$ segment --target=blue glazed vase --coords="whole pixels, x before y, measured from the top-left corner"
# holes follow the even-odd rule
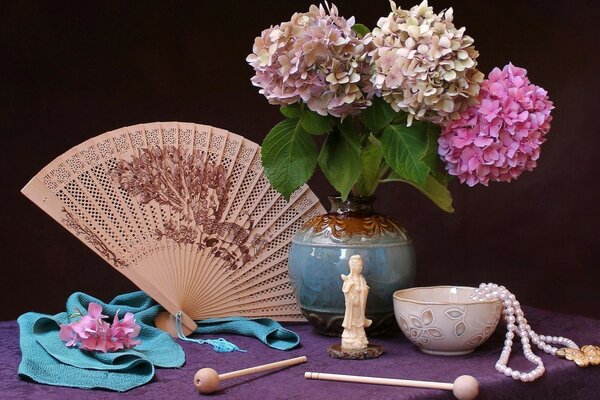
[[[412,286],[415,278],[415,256],[412,242],[403,228],[388,217],[376,213],[373,208],[374,197],[355,197],[342,201],[340,197],[330,197],[331,209],[329,213],[315,217],[306,222],[294,236],[289,255],[289,276],[302,312],[320,334],[332,336],[340,336],[343,330],[341,324],[344,318],[345,308],[341,275],[349,273],[349,260],[352,255],[359,254],[363,260],[363,274],[370,288],[366,308],[366,317],[374,321],[367,331],[368,335],[375,335],[385,332],[396,325],[393,307],[393,293],[397,290]]]

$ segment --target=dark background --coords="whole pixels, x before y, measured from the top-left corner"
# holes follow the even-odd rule
[[[262,29],[290,18],[294,11],[307,11],[310,1],[74,2],[14,1],[0,4],[0,127],[3,148],[2,171],[0,320],[13,319],[28,310],[52,313],[63,311],[66,298],[74,291],[84,291],[106,300],[135,287],[18,192],[44,166],[71,147],[104,132],[132,124],[157,121],[190,121],[224,128],[258,142],[281,117],[249,82],[253,72],[244,60]],[[596,161],[600,147],[599,117],[599,36],[600,7],[596,1],[507,1],[451,0],[430,2],[437,11],[453,5],[456,26],[466,26],[480,52],[479,67],[486,74],[495,66],[501,67],[509,62],[527,68],[532,82],[547,89],[555,105],[553,124],[536,170],[521,176],[516,182],[471,188],[454,181],[451,185],[456,213],[446,214],[409,186],[386,184],[378,190],[379,211],[393,216],[407,227],[417,247],[418,285],[449,284],[476,285],[484,280],[506,285],[526,305],[599,318],[599,218]],[[341,13],[373,28],[378,18],[389,13],[388,1],[337,1]],[[310,183],[323,202],[332,191],[319,174]],[[401,1],[404,9],[415,3]]]

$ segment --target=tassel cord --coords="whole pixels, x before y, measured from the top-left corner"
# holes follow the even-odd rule
[[[178,338],[184,341],[191,342],[199,344],[207,344],[211,345],[216,352],[233,352],[231,351],[247,352],[239,348],[239,347],[223,338],[213,339],[193,339],[186,337],[183,333],[183,329],[181,320],[182,318],[182,312],[180,311],[175,315],[176,323],[176,331]]]

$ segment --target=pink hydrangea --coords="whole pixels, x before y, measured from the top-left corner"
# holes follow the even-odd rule
[[[445,163],[448,173],[459,177],[460,181],[470,186],[480,183],[486,185],[491,181],[503,181],[508,182],[520,176],[523,171],[532,171],[540,154],[540,148],[550,127],[553,105],[544,89],[529,82],[526,70],[509,64],[502,69],[495,68],[482,83],[478,99],[479,103],[470,107],[460,115],[460,119],[446,122],[438,141],[438,153]]]
[[[247,61],[255,70],[256,74],[251,80],[254,85],[261,88],[259,92],[265,96],[272,104],[290,104],[302,101],[312,110],[324,116],[328,114],[338,117],[356,114],[371,104],[365,93],[371,92],[370,76],[370,67],[366,59],[368,50],[363,42],[352,29],[354,18],[346,19],[338,15],[338,10],[334,4],[326,11],[323,6],[311,5],[308,13],[295,13],[291,20],[265,30],[255,40],[252,53],[247,57]]]
[[[79,346],[80,349],[95,351],[107,352],[125,348],[130,348],[142,342],[135,339],[139,333],[141,328],[135,321],[134,315],[128,311],[120,322],[117,311],[112,325],[102,319],[108,317],[102,314],[102,307],[96,303],[90,303],[88,307],[88,313],[79,320],[68,324],[61,324],[60,329],[59,336],[61,340],[65,341],[67,346]]]

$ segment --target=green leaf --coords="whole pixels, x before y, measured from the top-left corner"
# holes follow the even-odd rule
[[[264,140],[262,146],[262,163],[266,175],[273,187],[289,200],[292,193],[305,183],[312,175],[316,166],[318,154],[317,148],[311,135],[302,128],[298,118],[284,120],[273,127]]]
[[[355,186],[355,194],[365,196],[373,194],[379,182],[381,165],[383,157],[381,142],[371,134],[366,145],[362,149],[360,154],[362,171],[359,179]]]
[[[313,111],[308,109],[304,109],[301,114],[300,121],[303,129],[308,133],[317,135],[327,133],[331,131],[332,127],[330,123],[330,119],[328,117],[319,115],[319,114]]]
[[[283,105],[280,107],[280,111],[282,115],[283,115],[287,118],[299,118],[302,112],[302,110],[299,104],[297,103],[293,103],[295,104],[287,105]]]
[[[447,188],[445,183],[438,180],[431,175],[427,176],[424,186],[420,186],[414,182],[402,178],[393,171],[388,178],[384,180],[384,182],[399,181],[407,183],[416,188],[428,197],[439,207],[443,210],[449,213],[453,213],[454,211],[452,204],[452,198],[451,194]]]
[[[357,23],[352,26],[352,30],[356,32],[360,37],[362,37],[369,33],[370,33],[370,31],[368,27],[362,24]]]
[[[322,148],[318,159],[319,165],[325,176],[335,189],[340,193],[342,198],[345,200],[354,185],[357,181],[361,173],[360,152],[361,148],[360,139],[357,133],[353,128],[351,119],[346,119],[339,129],[329,134]]]
[[[397,114],[387,102],[379,97],[374,97],[372,101],[372,105],[361,112],[360,117],[361,122],[373,133],[375,133],[382,129],[392,121],[392,120]]]
[[[452,177],[453,176],[447,174],[440,166],[440,159],[438,153],[438,140],[440,135],[441,127],[438,125],[431,123],[427,123],[427,148],[423,157],[422,156],[422,161],[426,163],[431,170],[430,174],[441,184],[447,187]]]
[[[451,175],[450,175],[445,171],[439,171],[435,173],[432,173],[432,175],[438,182],[446,187],[448,186],[451,181],[456,177]]]
[[[387,163],[399,176],[416,183],[421,186],[424,186],[430,171],[429,166],[421,159],[424,157],[427,145],[426,125],[415,123],[409,127],[402,125],[388,125],[384,130],[381,139],[382,147],[384,156]]]
[[[426,149],[422,158],[420,159],[429,167],[431,171],[438,171],[439,162],[438,149],[438,139],[440,135],[440,127],[432,123],[426,123],[427,144]]]

